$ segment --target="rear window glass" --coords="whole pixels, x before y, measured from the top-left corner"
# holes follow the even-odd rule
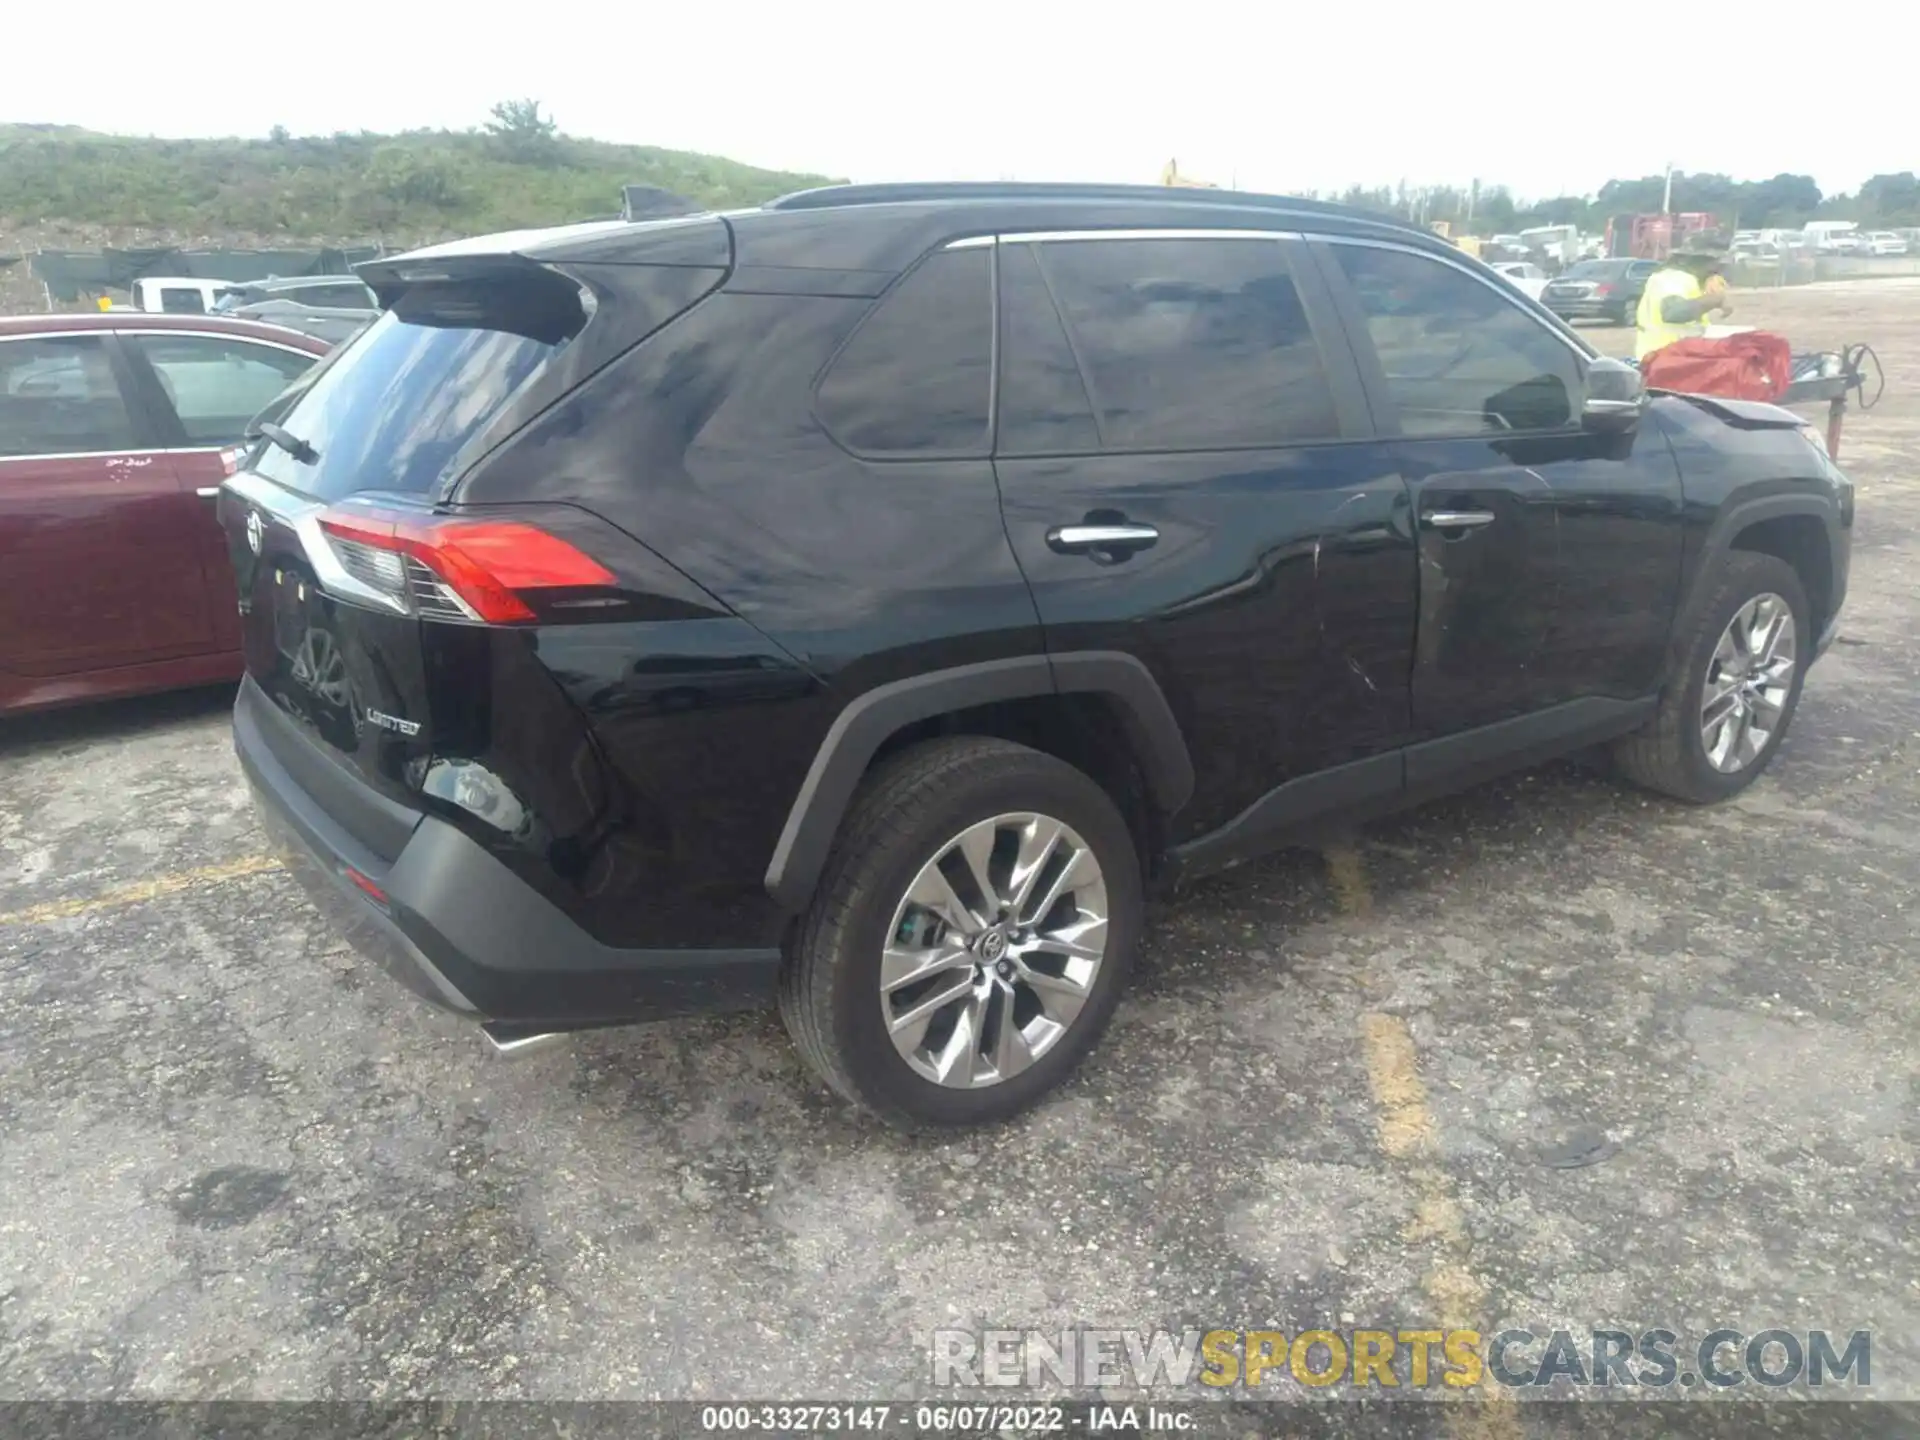
[[[1615,261],[1584,261],[1576,264],[1565,271],[1562,278],[1594,281],[1617,278],[1626,272],[1625,262]]]
[[[407,290],[330,365],[324,368],[278,423],[312,447],[319,458],[306,464],[274,445],[256,446],[251,467],[268,478],[324,500],[368,490],[426,494],[457,473],[470,446],[484,437],[511,402],[583,327],[587,318],[577,289],[557,276],[514,278],[512,282],[423,283]]]

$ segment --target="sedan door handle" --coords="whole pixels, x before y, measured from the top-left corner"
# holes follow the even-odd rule
[[[1151,525],[1127,523],[1107,523],[1103,524],[1081,524],[1056,527],[1048,532],[1047,541],[1050,548],[1061,554],[1122,555],[1150,547],[1157,542],[1159,535],[1157,528]]]
[[[1491,511],[1469,511],[1437,510],[1425,513],[1422,517],[1422,524],[1430,528],[1443,529],[1468,529],[1482,527],[1493,523],[1497,517]]]

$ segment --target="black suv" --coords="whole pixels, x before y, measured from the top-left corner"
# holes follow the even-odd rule
[[[1098,1039],[1126,983],[1148,886],[1595,742],[1612,741],[1629,777],[1692,802],[1736,794],[1770,762],[1791,719],[1807,667],[1832,638],[1847,579],[1853,489],[1794,415],[1758,404],[1653,394],[1478,263],[1431,235],[1335,206],[1214,191],[995,185],[850,187],[803,193],[745,213],[581,226],[445,245],[362,267],[386,312],[277,403],[219,502],[240,587],[248,669],[234,716],[238,754],[295,869],[363,947],[422,995],[480,1019],[503,1048],[569,1029],[777,1002],[803,1055],[836,1091],[906,1125],[972,1123],[1012,1113],[1052,1088]]]

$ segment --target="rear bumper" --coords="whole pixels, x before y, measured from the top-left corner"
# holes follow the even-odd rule
[[[421,998],[477,1019],[567,1028],[771,1005],[780,962],[779,950],[660,950],[613,947],[602,944],[455,825],[399,807],[324,756],[250,678],[242,682],[234,717],[235,747],[266,829],[316,906],[353,946]]]

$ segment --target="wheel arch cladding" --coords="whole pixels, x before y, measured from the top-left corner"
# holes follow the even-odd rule
[[[904,728],[938,717],[999,702],[1056,694],[1093,692],[1112,698],[1125,716],[1154,805],[1165,815],[1177,811],[1192,796],[1194,772],[1184,738],[1160,688],[1140,660],[1118,652],[1071,652],[1063,654],[1019,656],[937,671],[880,686],[857,697],[843,709],[824,738],[788,814],[765,877],[766,890],[781,907],[795,912],[808,904],[855,790],[880,749]]]
[[[1814,512],[1796,511],[1754,520],[1731,538],[1730,549],[1768,554],[1785,561],[1798,573],[1812,611],[1813,631],[1816,636],[1831,616],[1833,570],[1828,533],[1822,520]]]
[[[1706,536],[1676,628],[1696,615],[1712,588],[1715,564],[1731,550],[1771,554],[1792,566],[1800,577],[1813,613],[1813,630],[1816,635],[1832,616],[1837,575],[1835,549],[1841,522],[1836,506],[1814,495],[1805,493],[1758,498],[1731,505],[1715,518]]]

